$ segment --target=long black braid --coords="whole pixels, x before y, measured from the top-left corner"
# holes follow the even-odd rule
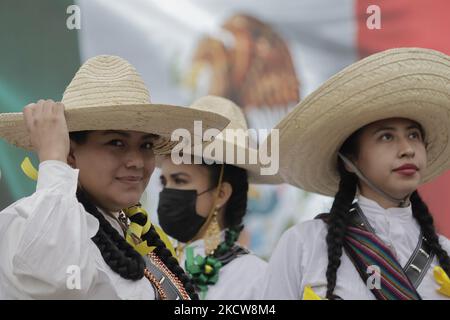
[[[414,191],[411,196],[410,199],[412,207],[412,212],[414,217],[417,221],[421,229],[423,235],[426,239],[431,249],[435,254],[438,260],[440,265],[446,273],[450,275],[450,259],[448,254],[440,245],[438,236],[436,232],[432,216],[428,209],[427,205],[423,201],[417,191]]]
[[[141,239],[147,241],[147,245],[156,247],[157,248],[153,251],[160,259],[169,269],[182,283],[186,291],[189,295],[192,300],[198,300],[199,298],[194,286],[190,278],[184,271],[179,264],[177,259],[173,257],[172,253],[170,251],[165,244],[161,239],[153,225],[152,225],[149,231],[142,236]]]
[[[328,258],[328,263],[326,272],[327,282],[327,299],[338,299],[333,293],[336,286],[337,276],[337,271],[340,266],[345,234],[349,223],[349,217],[348,213],[355,197],[358,180],[356,175],[346,170],[342,160],[338,157],[337,167],[340,178],[339,187],[335,197],[328,217],[329,221],[327,225],[328,230],[326,238]],[[346,155],[353,155],[358,154],[358,141],[362,128],[350,136],[342,145],[340,152]]]
[[[139,253],[118,233],[98,210],[86,193],[79,189],[76,194],[79,202],[83,204],[85,210],[94,216],[99,220],[100,226],[99,231],[92,239],[99,249],[105,262],[116,272],[123,278],[133,280],[138,280],[144,277],[145,262]],[[185,273],[159,236],[155,229],[152,225],[150,229],[141,239],[145,240],[149,246],[156,246],[154,252],[161,260],[175,275],[183,284],[191,299],[197,300],[198,296],[190,279]],[[84,143],[87,139],[88,131],[70,133],[70,139],[78,143]],[[147,219],[139,215],[131,217],[139,224],[144,225]]]
[[[100,226],[98,232],[92,239],[99,249],[105,262],[110,266],[112,270],[119,274],[123,278],[131,280],[140,280],[144,275],[145,262],[138,252],[129,244],[126,241],[110,223],[105,218],[89,198],[86,193],[79,189],[77,192],[78,201],[84,206],[85,210],[98,219]]]
[[[350,215],[348,213],[355,197],[357,184],[357,178],[355,174],[347,172],[343,167],[342,163],[339,161],[339,168],[340,178],[339,189],[335,196],[329,215],[328,230],[326,238],[328,258],[328,263],[326,272],[327,282],[327,291],[326,295],[327,299],[335,299],[337,298],[333,293],[336,286],[337,275],[337,271],[341,263],[341,258],[343,250],[344,238],[346,233]]]

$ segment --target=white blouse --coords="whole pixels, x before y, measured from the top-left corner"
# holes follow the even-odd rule
[[[286,231],[279,241],[271,257],[262,289],[262,299],[302,299],[305,286],[310,286],[321,297],[325,297],[327,284],[326,271],[328,262],[326,241],[327,229],[325,223],[318,219],[300,223]],[[404,208],[394,208],[384,209],[375,202],[362,196],[358,196],[358,203],[376,233],[390,248],[401,265],[405,265],[416,247],[420,233],[419,225],[413,217],[411,206]],[[337,283],[334,293],[344,299],[376,299],[360,277],[356,269],[346,254],[344,249],[341,259],[341,264],[337,272]],[[423,299],[444,299],[448,298],[436,291],[439,287],[433,276],[433,268],[438,264],[435,257],[427,273],[417,289],[418,292]],[[450,253],[450,240],[440,235],[439,240],[444,250]]]
[[[0,212],[0,299],[156,299],[153,287],[145,277],[136,281],[124,279],[107,265],[96,245],[91,239],[99,229],[99,221],[86,211],[76,198],[77,181],[79,171],[62,162],[50,160],[42,162],[39,167],[39,176],[35,193],[14,203]],[[120,227],[116,222],[115,228],[122,234]],[[106,219],[111,222],[115,220],[106,215]]]
[[[249,253],[236,258],[224,266],[219,271],[219,277],[217,283],[209,286],[205,300],[250,300],[257,299],[259,294],[257,290],[258,286],[262,283],[267,264],[267,262],[253,254]],[[183,254],[180,260],[180,265],[185,268],[186,247],[193,247],[194,257],[198,255],[205,257],[205,247],[203,239],[199,239],[187,245],[183,250]]]

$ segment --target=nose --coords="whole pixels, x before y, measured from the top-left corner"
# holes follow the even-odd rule
[[[402,139],[400,139],[399,146],[399,154],[400,158],[406,157],[410,158],[414,157],[415,153],[414,147],[413,145],[408,139],[404,138]]]
[[[128,168],[132,168],[141,169],[144,167],[145,163],[144,155],[138,150],[128,150],[128,151],[125,156],[125,166]]]

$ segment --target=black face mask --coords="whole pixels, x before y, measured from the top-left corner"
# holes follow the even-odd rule
[[[197,194],[197,190],[183,190],[164,188],[159,195],[159,202],[157,212],[160,226],[168,235],[182,242],[189,242],[197,234],[201,227],[207,219],[197,214],[196,209],[196,197],[210,190]]]

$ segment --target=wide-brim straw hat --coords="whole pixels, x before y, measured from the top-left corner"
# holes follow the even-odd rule
[[[209,95],[200,98],[190,105],[189,109],[194,110],[212,112],[225,117],[230,120],[226,128],[210,142],[204,143],[202,150],[196,150],[191,148],[190,152],[182,153],[190,155],[199,160],[206,160],[213,161],[217,163],[224,163],[238,167],[247,171],[249,183],[256,184],[277,184],[283,182],[277,171],[275,175],[263,175],[261,169],[265,167],[261,164],[257,147],[255,142],[256,149],[250,143],[252,137],[248,130],[248,126],[244,115],[240,107],[231,101],[222,97]],[[223,146],[223,153],[214,153],[204,152],[208,146],[212,147],[212,142],[217,146]],[[249,139],[241,139],[235,138],[234,133],[238,136],[240,131],[243,134],[239,137],[249,136]],[[238,159],[239,154],[245,156],[245,161],[237,161],[242,159]],[[157,165],[161,166],[162,158],[157,158]],[[227,156],[228,151],[233,152]],[[256,160],[251,163],[250,159]]]
[[[450,148],[450,57],[435,50],[416,48],[401,48],[388,50],[372,55],[353,64],[333,76],[294,108],[274,129],[279,129],[280,173],[284,181],[307,191],[334,197],[338,189],[339,179],[337,168],[337,153],[347,138],[358,129],[375,121],[391,118],[406,118],[417,122],[423,127],[427,143],[427,168],[422,175],[423,183],[428,182],[449,168]]]
[[[107,55],[100,55],[87,60],[80,68],[64,92],[61,102],[65,105],[65,116],[69,132],[91,130],[130,130],[156,134],[162,137],[157,143],[156,148],[159,153],[167,153],[175,143],[169,141],[172,131],[179,128],[187,129],[193,136],[194,132],[194,120],[201,120],[203,131],[213,127],[221,130],[228,124],[229,120],[215,113],[177,106],[151,103],[149,93],[142,78],[131,64],[120,57]],[[25,124],[23,113],[1,113],[0,118],[0,137],[14,145],[29,150],[33,150]]]

